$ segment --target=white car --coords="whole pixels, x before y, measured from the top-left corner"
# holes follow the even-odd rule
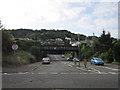
[[[79,62],[79,59],[78,58],[74,58],[73,61],[77,60],[75,61]]]
[[[48,57],[42,59],[42,64],[50,64],[50,58]]]

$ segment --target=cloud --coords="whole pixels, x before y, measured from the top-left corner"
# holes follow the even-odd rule
[[[4,21],[6,25],[10,27],[14,25],[14,27],[19,28],[20,26],[23,27],[23,26],[25,27],[29,27],[31,25],[33,25],[37,23],[41,24],[45,23],[43,24],[63,21],[70,19],[71,19],[78,16],[80,12],[84,11],[85,9],[85,7],[75,7],[73,8],[69,7],[68,3],[62,3],[62,2],[60,3],[55,0],[49,1],[51,0],[35,0],[37,1],[31,0],[14,0],[8,1],[10,0],[4,0],[2,3],[7,6],[4,10],[1,10],[1,12],[2,12],[0,16],[3,20],[3,23]],[[10,4],[6,4],[7,1]],[[28,26],[25,26],[25,24],[28,25]]]
[[[118,25],[118,14],[117,7],[112,7],[116,4],[114,3],[92,3],[91,7],[89,7],[89,9],[87,8],[86,10],[90,10],[90,12],[84,13],[86,15],[81,16],[77,22],[74,22],[74,26],[75,24],[79,29],[80,27],[79,31],[75,30],[78,32],[81,32],[85,34],[85,33],[89,34],[96,33],[97,35],[101,35],[100,34],[102,31],[104,29],[111,32],[112,36],[117,37],[115,33],[116,32],[117,34],[118,27],[117,29]]]
[[[116,2],[102,2],[99,0],[3,0],[1,1],[0,10],[0,20],[2,20],[2,24],[11,29],[20,28],[30,28],[34,29],[47,28],[45,29],[50,28],[55,29],[53,28],[60,29],[59,28],[71,30],[71,32],[77,32],[89,35],[90,34],[94,32],[95,34],[96,32],[98,36],[104,28],[107,30],[111,30],[112,33],[115,33],[117,29],[117,24],[118,11],[117,7],[118,7]],[[115,35],[117,34],[112,34]]]
[[[117,14],[118,10],[116,7],[113,7],[117,4],[113,2],[110,3],[106,2],[103,2],[95,4],[95,9],[93,6],[94,9],[92,15],[95,17],[101,18],[99,17],[103,18],[106,17],[106,18],[114,15]]]

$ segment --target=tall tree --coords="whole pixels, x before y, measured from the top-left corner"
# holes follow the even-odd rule
[[[99,39],[99,41],[100,45],[99,43],[100,52],[105,52],[109,50],[109,48],[112,48],[112,41],[111,36],[109,32],[106,34],[106,33],[103,29],[103,32]]]
[[[115,44],[113,47],[113,54],[115,61],[118,61],[119,63],[120,57],[120,38]]]
[[[14,39],[11,33],[9,32],[11,31],[2,30],[2,53],[5,54],[9,54],[12,50],[11,45],[12,47],[13,39]]]

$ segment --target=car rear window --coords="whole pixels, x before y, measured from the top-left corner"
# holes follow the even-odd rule
[[[49,60],[49,58],[43,58],[43,60]]]

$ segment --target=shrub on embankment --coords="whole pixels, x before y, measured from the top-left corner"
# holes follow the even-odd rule
[[[2,60],[2,66],[4,67],[17,66],[28,64],[36,62],[36,60],[34,56],[27,52],[23,51],[17,51],[14,55],[14,53],[7,55],[3,55]]]

